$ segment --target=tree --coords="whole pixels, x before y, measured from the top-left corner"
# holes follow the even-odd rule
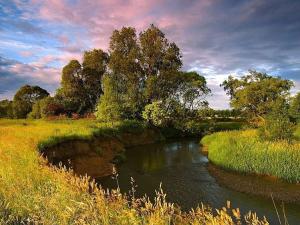
[[[37,101],[46,97],[50,94],[45,90],[39,87],[40,86],[36,86],[24,85],[26,86],[21,87],[16,93],[14,97],[13,104],[13,110],[14,118],[26,118],[28,113],[30,113],[32,109],[32,107]]]
[[[93,111],[98,100],[102,92],[101,80],[103,75],[107,69],[107,64],[109,59],[108,54],[100,49],[94,49],[93,51],[85,51],[82,66],[78,60],[72,60],[63,68],[62,72],[62,76],[61,87],[57,91],[57,99],[61,99],[61,100],[70,115],[73,112],[77,113],[82,114]]]
[[[83,83],[82,75],[82,71],[81,64],[76,60],[71,60],[67,65],[63,67],[62,74],[61,87],[57,90],[57,94],[56,95],[59,100],[60,98],[62,102],[69,113],[75,112],[78,113],[83,111],[86,106],[85,101],[85,91]]]
[[[107,65],[109,60],[109,56],[107,53],[100,49],[95,49],[93,50],[84,52],[83,60],[82,67],[83,65],[82,74],[82,78],[84,81],[84,88],[87,95],[87,101],[86,105],[88,105],[88,107],[87,111],[92,112],[90,111],[94,110],[96,104],[99,99],[101,94],[103,94],[101,82],[101,80],[104,74],[107,70]]]
[[[292,98],[290,106],[290,113],[291,117],[298,121],[300,120],[300,92],[298,93]]]
[[[124,114],[127,114],[127,117],[130,118],[136,117],[140,112],[143,105],[143,96],[144,76],[140,63],[141,54],[137,39],[136,32],[134,28],[130,27],[124,27],[120,30],[115,30],[112,35],[110,39],[110,56],[109,67],[112,75],[111,78],[115,80],[116,87],[115,87],[119,94],[119,98],[123,100],[124,105],[123,106]]]
[[[175,43],[171,42],[165,37],[164,33],[155,26],[151,25],[150,27],[139,35],[139,40],[140,42],[142,55],[141,60],[142,67],[145,75],[145,95],[147,103],[164,98],[164,93],[161,92],[161,88],[167,89],[167,86],[161,87],[167,84],[166,79],[168,79],[179,71],[182,65],[181,56],[180,50]]]
[[[200,75],[196,72],[182,72],[179,74],[178,81],[178,86],[174,94],[177,98],[178,101],[182,101],[183,105],[184,108],[188,110],[193,110],[197,109],[201,107],[207,107],[208,103],[205,99],[205,98],[211,91],[207,86],[206,78]]]
[[[279,77],[275,77],[262,73],[255,71],[250,70],[248,75],[240,77],[240,79],[229,76],[221,85],[230,97],[231,101],[231,106],[247,115],[249,119],[262,118],[271,111],[273,105],[276,101],[281,99],[287,101],[291,87],[293,86],[293,82],[288,80],[283,79]]]
[[[115,79],[114,79],[109,76],[104,76],[103,78],[104,94],[101,96],[97,106],[95,114],[96,118],[102,121],[107,122],[111,122],[120,120],[122,116],[122,107],[121,109],[122,104],[120,104],[120,100],[118,95],[118,91],[116,89],[116,83]]]
[[[3,100],[1,101],[0,102],[0,118],[13,118],[13,114],[12,101],[7,100]]]

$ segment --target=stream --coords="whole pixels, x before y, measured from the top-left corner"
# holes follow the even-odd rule
[[[177,204],[185,211],[202,203],[207,204],[214,208],[220,208],[226,205],[227,200],[230,200],[232,208],[240,208],[242,216],[250,210],[256,212],[259,217],[266,216],[270,224],[279,224],[277,215],[272,200],[266,198],[251,195],[232,190],[218,184],[216,180],[209,172],[207,168],[208,162],[207,156],[201,153],[199,144],[199,140],[192,139],[182,140],[139,146],[126,150],[126,161],[118,166],[118,181],[122,193],[127,192],[132,189],[131,181],[131,177],[135,180],[136,188],[136,195],[141,196],[146,195],[152,198],[156,195],[154,190],[158,190],[161,182],[162,187],[167,196],[168,201]],[[300,224],[300,204],[284,204],[286,216],[290,225],[296,225]],[[96,180],[105,188],[117,188],[116,180],[111,177],[107,177]],[[280,209],[280,202],[278,206]]]

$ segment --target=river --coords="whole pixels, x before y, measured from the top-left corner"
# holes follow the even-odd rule
[[[131,148],[126,151],[126,161],[118,166],[118,181],[122,192],[128,192],[131,188],[131,177],[135,179],[137,195],[142,196],[145,194],[151,198],[155,195],[154,190],[159,188],[160,183],[162,183],[162,187],[167,196],[168,201],[178,204],[183,210],[187,210],[198,205],[202,202],[208,204],[214,208],[220,208],[226,205],[227,200],[230,200],[232,208],[240,208],[242,215],[251,210],[256,212],[260,218],[265,215],[271,224],[279,224],[275,209],[272,200],[262,197],[255,196],[234,191],[220,185],[207,169],[208,161],[207,157],[200,152],[199,140],[191,140],[186,140],[170,141],[163,143],[139,146]],[[300,224],[300,205],[292,204],[285,204],[285,212],[290,225],[296,225]],[[98,179],[98,182],[105,188],[116,188],[117,184],[115,180],[110,177]]]

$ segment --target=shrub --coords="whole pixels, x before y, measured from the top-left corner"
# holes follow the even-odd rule
[[[45,98],[38,101],[33,105],[32,110],[28,115],[28,117],[34,119],[38,119],[53,116],[57,116],[63,113],[64,111],[64,106],[58,102],[55,98],[49,96]]]
[[[290,141],[293,139],[294,125],[290,120],[288,112],[288,108],[286,104],[279,103],[275,105],[274,106],[272,110],[266,117],[263,125],[259,130],[259,136],[263,139],[272,141],[281,140],[286,140]]]

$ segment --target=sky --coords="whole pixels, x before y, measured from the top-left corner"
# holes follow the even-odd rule
[[[144,0],[50,0],[0,0],[0,99],[12,98],[17,89],[21,86],[27,84],[40,86],[53,94],[59,85],[62,67],[72,59],[81,60],[83,51],[95,48],[108,49],[109,38],[113,30],[128,26],[134,26],[138,33],[147,28],[150,24],[154,24],[162,30],[170,41],[174,41],[182,51],[183,59],[183,70],[196,71],[200,74],[205,76],[213,93],[208,97],[211,107],[220,109],[229,107],[229,101],[223,90],[219,85],[230,75],[239,76],[244,75],[250,68],[273,75],[293,80],[295,84],[292,92],[300,91],[300,0]]]

